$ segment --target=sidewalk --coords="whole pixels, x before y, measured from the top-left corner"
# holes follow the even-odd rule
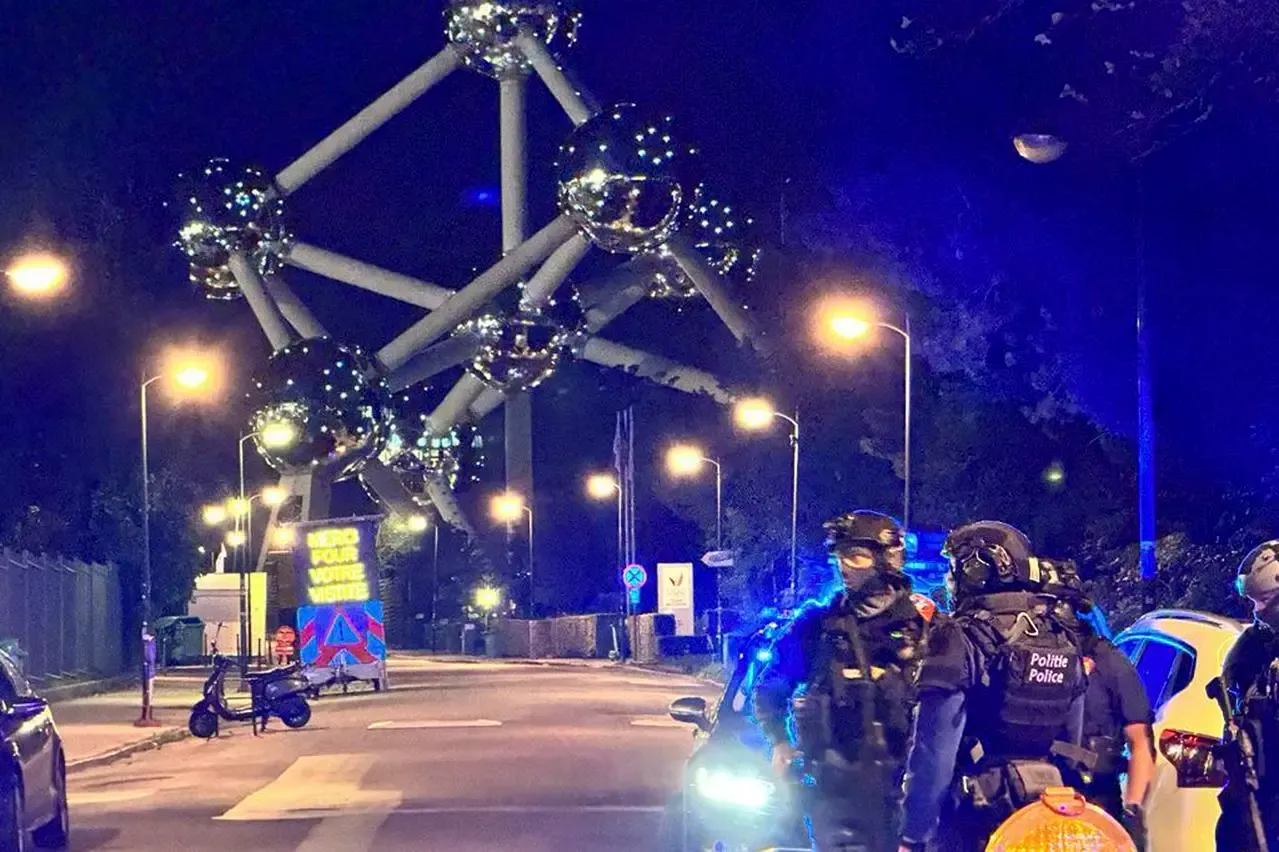
[[[185,737],[187,719],[191,706],[201,697],[200,680],[181,678],[158,678],[154,688],[153,714],[162,724],[158,728],[136,728],[133,723],[140,715],[141,695],[139,689],[115,691],[89,697],[63,701],[52,705],[52,713],[63,740],[69,771],[85,768]]]

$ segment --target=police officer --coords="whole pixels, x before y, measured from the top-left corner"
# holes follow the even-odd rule
[[[1086,679],[1077,638],[1054,616],[1054,599],[1041,593],[1045,579],[1025,535],[1005,523],[982,521],[956,529],[948,536],[944,550],[952,565],[948,578],[955,607],[950,619],[932,629],[917,680],[918,704],[907,771],[900,851],[917,852],[930,848],[955,852],[981,850],[997,824],[1048,787],[1059,783],[1052,760],[1056,742],[1079,751]]]
[[[910,582],[903,574],[905,546],[903,529],[893,518],[872,511],[857,511],[827,522],[827,546],[843,587],[830,601],[806,605],[774,642],[771,666],[762,674],[754,696],[755,716],[772,744],[774,771],[786,779],[800,753],[816,785],[807,807],[813,840],[818,850],[841,849],[881,852],[895,848],[900,773],[908,741],[912,668],[921,652],[926,623],[911,596]],[[793,746],[788,733],[788,717],[792,717],[797,741]]]
[[[1154,715],[1145,687],[1130,660],[1110,642],[1110,633],[1103,612],[1085,595],[1076,564],[1068,560],[1041,560],[1041,566],[1049,578],[1044,590],[1059,599],[1057,614],[1060,621],[1078,634],[1089,684],[1084,698],[1083,747],[1097,756],[1098,761],[1082,791],[1090,801],[1102,807],[1127,829],[1138,849],[1145,849],[1146,837],[1143,803],[1155,772],[1155,758],[1152,728]]]
[[[1220,796],[1222,810],[1216,832],[1218,849],[1245,852],[1262,849],[1261,836],[1270,850],[1279,850],[1279,655],[1279,555],[1279,540],[1269,540],[1246,554],[1238,569],[1236,587],[1254,606],[1254,620],[1231,649],[1224,663],[1222,677],[1230,720],[1225,733],[1228,781]]]

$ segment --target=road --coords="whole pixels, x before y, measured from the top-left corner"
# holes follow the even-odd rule
[[[368,850],[652,850],[662,804],[675,787],[691,744],[691,731],[664,716],[668,702],[681,694],[712,694],[708,687],[690,679],[612,667],[535,666],[495,662],[449,663],[412,657],[396,664],[390,691],[320,698],[309,728],[294,732],[279,726],[256,739],[245,725],[227,726],[222,737],[208,741],[187,740],[71,776],[72,850],[316,852],[364,852]]]

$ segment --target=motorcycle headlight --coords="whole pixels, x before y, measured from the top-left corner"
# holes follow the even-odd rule
[[[709,769],[701,766],[695,771],[693,785],[700,797],[717,803],[755,810],[760,810],[767,806],[773,797],[775,789],[773,782],[759,776],[726,769]]]

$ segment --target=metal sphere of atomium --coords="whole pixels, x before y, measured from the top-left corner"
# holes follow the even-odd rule
[[[489,77],[498,78],[514,73],[526,73],[531,69],[528,60],[514,41],[522,30],[548,46],[555,41],[569,47],[575,43],[580,16],[567,10],[562,2],[519,0],[451,0],[445,12],[446,36],[459,49],[467,66]]]
[[[681,147],[675,136],[672,117],[648,118],[633,105],[625,104],[605,110],[574,130],[569,138],[560,148],[556,163],[560,209],[601,248],[612,253],[636,253],[657,249],[678,229],[685,192],[678,173],[683,161],[696,151]]]
[[[234,166],[226,158],[213,158],[198,169],[181,173],[172,205],[180,219],[177,245],[194,265],[209,268],[226,266],[232,252],[255,253],[266,243],[273,244],[288,239],[282,223],[283,203],[270,176],[255,166]]]
[[[206,267],[193,264],[189,268],[189,279],[198,293],[211,300],[220,300],[225,301],[239,299],[243,295],[231,271],[228,266]]]
[[[459,333],[473,334],[479,341],[479,348],[469,367],[470,371],[483,380],[488,386],[504,393],[517,393],[535,388],[550,377],[578,340],[579,333],[558,323],[547,312],[523,308],[506,315],[491,314],[476,319],[459,329]]]
[[[286,425],[293,431],[293,440],[282,446],[270,446],[260,437],[254,439],[260,453],[274,469],[283,473],[324,472],[336,480],[349,477],[381,451],[386,439],[386,409],[388,393],[385,381],[375,375],[372,360],[357,347],[342,345],[324,337],[299,341],[275,352],[254,382],[249,396],[254,410],[249,426],[254,434],[269,433],[272,428]]]
[[[417,499],[426,499],[426,485],[429,480],[443,481],[454,489],[461,480],[476,481],[476,468],[483,466],[482,439],[474,426],[460,425],[441,435],[433,433],[429,427],[428,417],[438,401],[426,386],[419,386],[394,394],[388,408],[387,421],[389,429],[385,444],[378,456],[379,461],[395,472],[406,489]]]
[[[758,269],[760,251],[753,243],[751,231],[755,221],[730,204],[712,195],[704,184],[700,183],[694,188],[690,201],[686,204],[681,229],[716,272],[741,284],[753,282]],[[697,295],[697,290],[664,246],[656,250],[663,263],[653,274],[650,284],[650,295],[656,298],[687,299]]]
[[[1018,155],[1027,161],[1036,164],[1048,164],[1061,158],[1066,152],[1068,145],[1066,141],[1052,134],[1040,133],[1026,133],[1014,137],[1013,144]]]

